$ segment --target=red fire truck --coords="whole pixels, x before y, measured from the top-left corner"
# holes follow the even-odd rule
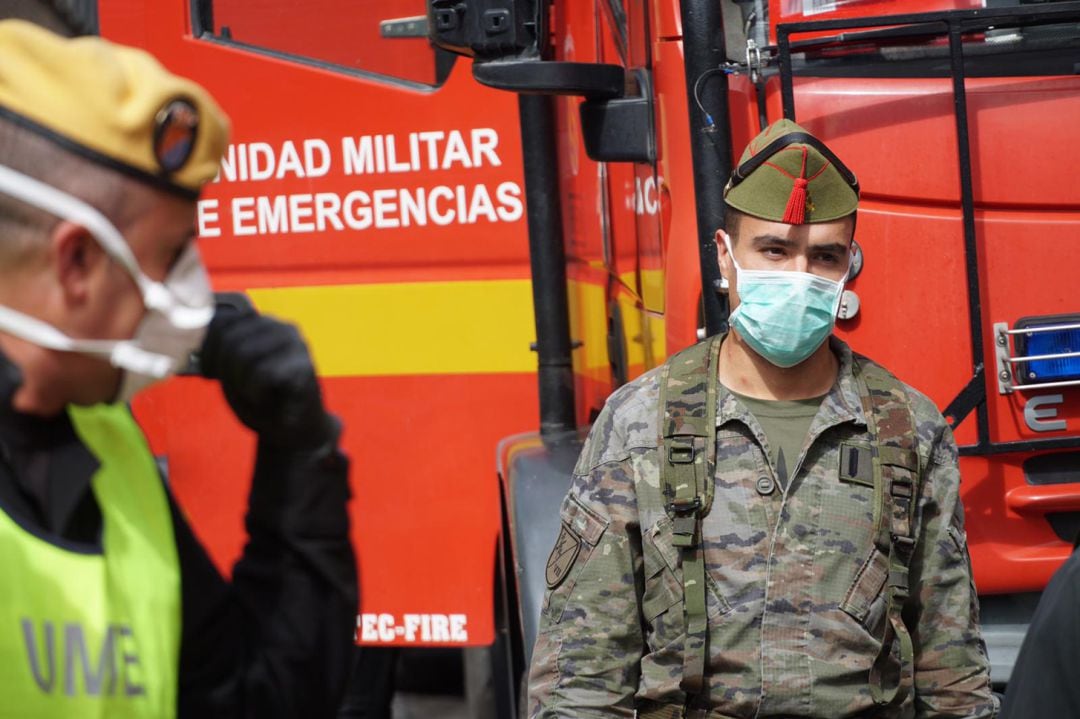
[[[1069,551],[1080,524],[1080,317],[1071,271],[1079,259],[1080,197],[1071,178],[1080,105],[1080,3],[948,0],[392,0],[377,2],[252,0],[112,0],[99,8],[102,35],[150,49],[170,68],[205,83],[231,115],[236,130],[218,178],[198,205],[201,246],[219,292],[243,292],[261,309],[297,322],[310,340],[330,405],[346,421],[345,445],[354,463],[352,518],[363,583],[356,638],[364,645],[485,646],[493,662],[495,695],[505,716],[516,706],[535,628],[544,564],[581,434],[612,389],[725,324],[725,302],[711,237],[723,223],[722,191],[736,150],[768,122],[787,115],[827,141],[860,178],[859,260],[837,333],[937,401],[959,441],[969,540],[996,683],[1005,683],[1038,592]],[[215,388],[183,377],[142,398],[137,408],[158,452],[168,457],[173,488],[222,569],[238,554],[252,441],[230,418]]]

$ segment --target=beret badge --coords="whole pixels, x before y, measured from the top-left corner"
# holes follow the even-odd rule
[[[187,100],[179,98],[170,101],[161,108],[155,118],[155,124],[153,137],[155,158],[164,174],[171,174],[180,170],[192,155],[199,125],[199,114],[195,106]]]

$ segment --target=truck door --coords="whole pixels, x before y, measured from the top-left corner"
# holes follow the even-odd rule
[[[1080,527],[1080,320],[1073,268],[1080,259],[1080,247],[1073,240],[1080,227],[1080,207],[1066,160],[1080,106],[1080,86],[1073,67],[1080,35],[1080,14],[1074,6],[1047,4],[925,14],[801,23],[778,27],[784,112],[823,137],[859,174],[863,190],[857,236],[865,251],[865,270],[851,287],[862,297],[860,317],[843,325],[854,346],[876,357],[935,401],[953,426],[959,448],[968,540],[996,682],[1006,681],[1011,667],[1010,644],[1018,641],[1025,619],[1014,610],[1026,606],[1069,552]]]
[[[624,125],[616,143],[604,143],[585,136],[593,129],[615,122],[606,102],[564,96],[556,101],[559,135],[559,165],[565,234],[569,267],[572,331],[581,344],[574,361],[583,423],[600,408],[611,390],[662,361],[665,355],[663,258],[659,223],[663,190],[657,172],[653,116],[654,88],[647,7],[644,3],[604,0],[595,4],[555,3],[553,10],[554,61],[615,64],[626,70],[626,98],[640,98],[643,107],[633,117],[645,125]]]
[[[244,292],[261,310],[297,323],[310,342],[330,409],[344,419],[344,450],[352,457],[352,529],[362,577],[357,639],[362,644],[481,645],[493,640],[492,591],[500,507],[493,463],[497,439],[532,427],[537,416],[532,316],[516,98],[475,84],[466,63],[456,63],[427,43],[424,0],[290,2],[121,0],[101,5],[102,35],[148,49],[174,70],[205,84],[232,117],[234,132],[218,179],[199,202],[199,241],[217,291]],[[230,416],[216,386],[195,378],[180,378],[139,400],[136,408],[158,452],[167,456],[173,490],[221,569],[227,572],[244,543],[242,520],[255,441]]]

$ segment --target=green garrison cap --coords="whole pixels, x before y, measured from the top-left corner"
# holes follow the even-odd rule
[[[857,209],[859,189],[855,175],[820,141],[794,122],[784,119],[770,125],[749,143],[725,189],[724,197],[728,205],[747,214],[768,220],[792,224],[802,224],[832,221],[849,215]]]

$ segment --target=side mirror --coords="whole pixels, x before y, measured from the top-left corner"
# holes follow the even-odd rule
[[[635,72],[631,78],[631,93],[627,96],[604,99],[597,95],[590,95],[580,106],[581,129],[587,156],[596,161],[653,163],[656,158],[653,100],[651,77],[648,71],[642,69]]]
[[[581,126],[588,157],[598,161],[623,162],[654,162],[656,156],[651,79],[647,71],[639,71],[629,78],[621,65],[543,60],[547,40],[546,11],[548,3],[544,0],[428,0],[428,31],[431,42],[438,48],[473,59],[473,76],[479,83],[498,89],[523,94],[584,96],[585,100],[580,107]]]

